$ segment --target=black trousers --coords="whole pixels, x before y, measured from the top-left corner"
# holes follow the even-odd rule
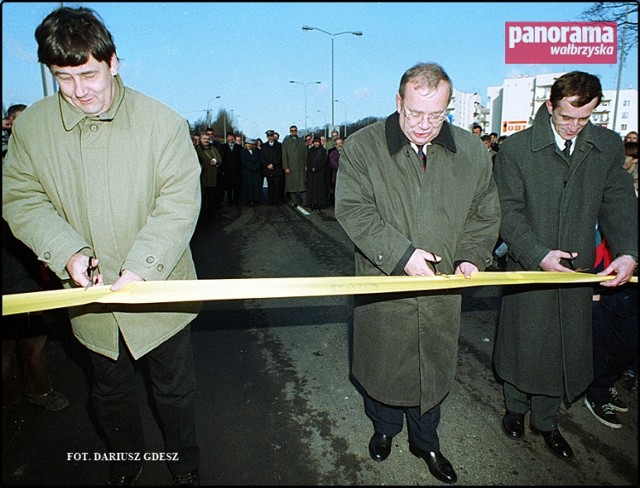
[[[410,445],[423,451],[440,451],[440,446],[437,428],[440,422],[441,414],[440,403],[420,416],[420,407],[397,407],[384,404],[365,394],[364,399],[365,414],[372,420],[375,431],[388,436],[396,436],[402,431],[405,414],[407,419],[408,436]]]
[[[590,401],[601,404],[607,403],[611,400],[610,389],[623,374],[627,366],[638,360],[638,304],[637,285],[631,284],[615,289],[606,291],[602,293],[599,301],[593,301],[592,309],[593,313],[593,345],[594,379],[587,390],[587,396]]]
[[[177,453],[177,461],[167,461],[172,475],[183,474],[198,468],[200,461],[200,451],[197,443],[195,423],[195,377],[190,325],[145,355],[139,362],[146,362],[151,380],[153,395],[165,441],[165,453]],[[108,441],[110,451],[114,453],[140,453],[141,460],[129,459],[111,461],[110,468],[112,473],[119,476],[134,474],[142,463],[145,452],[143,430],[138,401],[140,381],[135,375],[135,363],[120,335],[120,353],[116,361],[102,355],[89,351],[94,368],[95,379],[92,394],[93,404],[100,424]]]

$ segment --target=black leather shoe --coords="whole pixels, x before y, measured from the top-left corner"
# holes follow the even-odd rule
[[[372,437],[369,443],[369,452],[372,459],[379,462],[385,461],[391,452],[393,436],[386,435],[375,432]]]
[[[537,429],[532,425],[529,426],[535,434],[542,435],[545,441],[546,445],[552,453],[563,460],[567,460],[573,458],[574,454],[572,449],[566,440],[561,434],[557,428],[551,431],[541,431]]]
[[[142,465],[138,469],[137,473],[129,475],[117,475],[112,473],[109,480],[107,484],[109,486],[129,486],[133,485],[140,475],[142,471]]]
[[[174,486],[200,486],[200,479],[198,470],[194,470],[183,474],[176,475],[174,478],[173,483]]]
[[[410,446],[410,452],[417,457],[422,458],[426,463],[431,474],[439,480],[445,483],[451,484],[457,482],[457,476],[451,464],[440,451],[424,451]]]
[[[508,437],[513,439],[517,439],[523,437],[524,433],[524,419],[525,415],[519,413],[511,412],[507,410],[504,415],[502,421],[503,430]]]

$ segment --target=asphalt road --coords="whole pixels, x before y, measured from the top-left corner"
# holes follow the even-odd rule
[[[219,301],[208,301],[192,326],[198,381],[198,432],[202,453],[201,476],[203,485],[438,485],[422,461],[409,454],[406,430],[394,439],[391,457],[379,464],[368,457],[367,444],[373,429],[362,408],[362,398],[350,375],[351,297],[334,297]],[[580,401],[560,412],[559,427],[575,451],[576,459],[568,463],[554,457],[545,447],[542,439],[528,431],[522,441],[509,440],[499,427],[503,409],[501,389],[492,372],[491,356],[501,291],[500,287],[465,288],[459,354],[455,385],[444,405],[440,430],[442,451],[456,468],[460,485],[556,485],[561,486],[638,485],[638,402],[625,389],[617,388],[622,398],[630,404],[630,412],[621,414],[623,429],[615,431],[597,422]],[[85,350],[73,339],[61,310],[53,313],[55,321],[47,348],[50,371],[57,389],[67,394],[72,404],[61,412],[49,412],[24,401],[3,415],[3,485],[70,486],[105,485],[108,475],[107,461],[79,461],[80,453],[101,458],[107,451],[97,431],[89,400],[90,370]],[[222,207],[215,217],[201,222],[191,243],[200,279],[353,275],[353,247],[328,209],[305,216],[291,206],[248,208]],[[164,450],[142,366],[139,377],[148,456],[158,456]],[[138,485],[169,485],[172,480],[164,461],[147,460]]]

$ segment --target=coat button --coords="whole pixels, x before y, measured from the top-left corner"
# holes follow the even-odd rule
[[[95,124],[94,124],[90,126],[90,130],[93,132],[99,131],[98,130],[98,126]]]
[[[377,261],[379,262],[383,261],[383,256],[381,255],[377,255],[376,258]]]
[[[149,264],[152,264],[155,260],[153,256],[149,256],[146,258],[146,262]]]
[[[164,265],[163,264],[159,264],[157,267],[157,269],[160,273],[164,268]]]
[[[44,254],[44,258],[48,260],[49,259],[51,258],[51,253],[49,252],[45,252]]]

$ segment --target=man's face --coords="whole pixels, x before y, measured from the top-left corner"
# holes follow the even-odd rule
[[[115,91],[115,84],[114,77],[118,72],[118,60],[114,53],[110,64],[103,62],[98,62],[92,55],[85,64],[78,66],[64,66],[51,65],[50,69],[58,84],[63,98],[87,115],[99,115],[107,112],[112,103]]]
[[[208,147],[208,146],[210,142],[210,138],[209,134],[205,133],[200,135],[200,141],[203,146]]]
[[[449,85],[441,80],[435,90],[427,88],[419,88],[412,82],[408,83],[405,89],[405,95],[403,100],[398,93],[396,99],[400,128],[408,139],[418,145],[423,145],[432,140],[439,134],[444,120],[442,116],[446,110],[449,98]]]
[[[227,135],[227,143],[230,144],[234,144],[235,142],[235,136],[231,134],[229,135]]]
[[[550,101],[546,101],[546,106],[551,117],[552,123],[557,133],[565,140],[572,139],[580,133],[587,124],[592,113],[598,104],[598,98],[596,97],[587,104],[581,107],[575,107],[570,103],[575,100],[577,96],[567,97],[560,100],[554,109]]]
[[[298,133],[297,127],[291,127],[290,130],[290,136],[293,137],[297,137]]]
[[[339,137],[339,133],[338,135],[337,131],[335,131],[331,133],[331,136],[334,141]]]

